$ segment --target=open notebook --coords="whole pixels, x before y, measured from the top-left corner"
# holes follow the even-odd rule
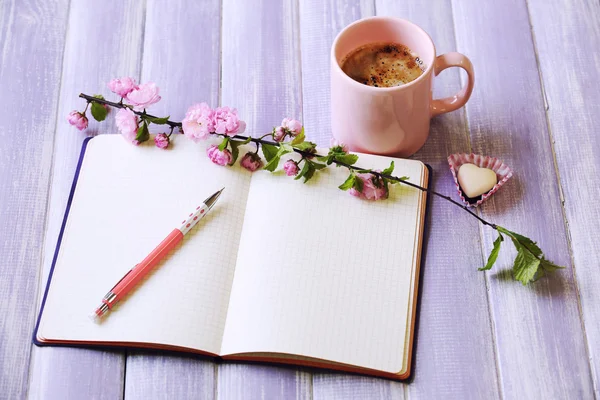
[[[346,169],[332,167],[319,172],[306,185],[277,172],[258,171],[252,174],[239,167],[219,167],[208,161],[204,146],[177,136],[172,149],[164,151],[147,144],[136,147],[125,142],[120,135],[101,135],[85,142],[34,337],[36,344],[92,345],[146,347],[200,353],[230,359],[309,365],[403,379],[409,376],[426,196],[422,192],[404,185],[393,185],[388,201],[370,202],[355,198],[337,188],[347,177]],[[144,258],[192,209],[221,187],[226,188],[213,209],[154,271],[98,325],[87,318],[104,295],[131,267]],[[420,161],[395,159],[397,175],[409,175],[411,182],[427,186],[428,169]],[[389,157],[360,155],[359,165],[383,169],[389,165]]]

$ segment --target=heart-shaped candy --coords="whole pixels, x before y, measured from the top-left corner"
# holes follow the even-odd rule
[[[492,169],[482,168],[470,163],[466,163],[461,165],[458,171],[457,179],[464,194],[470,198],[475,198],[486,193],[494,187],[497,182],[497,178],[496,174]]]

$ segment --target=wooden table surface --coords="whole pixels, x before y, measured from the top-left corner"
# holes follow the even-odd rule
[[[255,0],[158,1],[0,0],[0,399],[60,399],[315,398],[589,399],[599,396],[600,365],[599,244],[595,233],[600,215],[600,186],[596,181],[600,166],[600,134],[595,122],[600,116],[600,3],[596,0]],[[457,50],[471,57],[477,80],[472,98],[464,109],[433,119],[429,141],[415,156],[434,168],[433,187],[456,196],[445,158],[456,151],[496,155],[513,168],[516,176],[479,211],[488,219],[539,240],[551,260],[569,267],[526,288],[509,278],[513,251],[506,245],[493,272],[477,272],[489,252],[496,234],[443,200],[432,201],[422,287],[414,379],[408,383],[300,368],[234,363],[140,351],[110,351],[32,347],[31,336],[84,134],[66,123],[67,112],[85,105],[77,96],[80,92],[110,94],[105,84],[112,78],[127,75],[159,83],[163,100],[151,109],[180,121],[189,105],[200,101],[237,107],[254,135],[265,132],[287,115],[304,120],[308,137],[325,146],[329,139],[329,49],[335,35],[350,22],[370,15],[391,15],[411,19],[430,33],[440,54]],[[465,77],[452,68],[436,79],[436,96],[455,93]],[[87,134],[116,132],[113,122],[91,123]]]

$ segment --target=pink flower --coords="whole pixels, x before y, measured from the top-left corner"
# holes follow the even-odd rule
[[[158,93],[159,93],[159,89],[153,81],[148,83],[142,84],[137,87],[135,87],[128,93],[126,97],[129,102],[133,105],[135,110],[140,111],[148,107],[153,104],[157,103],[161,98]]]
[[[289,159],[284,163],[283,168],[287,176],[295,176],[298,174],[299,170],[298,163],[291,159]]]
[[[238,117],[236,109],[231,109],[228,107],[220,107],[215,109],[213,117],[214,131],[215,132],[220,134],[224,134],[229,136],[233,136],[238,133],[244,133],[246,126],[245,122],[240,120]]]
[[[132,112],[129,108],[122,108],[116,115],[115,119],[116,125],[119,130],[125,139],[135,144],[138,144],[135,139],[137,134],[138,124],[138,119],[137,115]]]
[[[220,151],[216,145],[211,145],[207,150],[207,154],[212,162],[218,165],[223,166],[231,164],[233,157],[231,153],[227,148],[222,151]]]
[[[170,140],[168,136],[164,133],[159,133],[154,137],[155,146],[161,149],[165,149],[169,146]]]
[[[299,121],[292,119],[288,118],[284,118],[282,121],[281,126],[286,129],[290,131],[294,136],[299,134],[300,133],[302,129],[302,125]]]
[[[214,120],[214,111],[205,103],[200,103],[191,106],[188,110],[182,123],[183,132],[185,136],[195,141],[202,139],[206,139],[210,133],[215,131]]]
[[[280,142],[284,140],[286,133],[283,127],[281,126],[277,126],[279,127],[274,128],[273,132],[274,138],[275,141]]]
[[[132,91],[137,88],[137,86],[134,79],[130,77],[123,77],[123,78],[111,80],[108,84],[109,89],[114,93],[121,97],[125,97]]]
[[[335,138],[331,138],[330,143],[330,148],[333,148],[338,147],[343,151],[347,153],[349,151],[347,145],[343,144],[345,143],[338,142]]]
[[[253,172],[262,167],[263,163],[260,157],[257,153],[251,152],[247,152],[243,157],[240,162],[240,165],[246,169],[251,172]]]
[[[356,197],[368,200],[373,200],[388,199],[388,192],[384,184],[383,180],[379,177],[370,173],[366,173],[364,174],[357,174],[356,177],[357,179],[361,179],[363,183],[363,188],[362,193],[354,188],[349,189],[350,194]]]
[[[69,123],[70,124],[74,126],[79,130],[81,131],[87,128],[88,124],[88,120],[84,113],[74,110],[70,112],[67,119]]]

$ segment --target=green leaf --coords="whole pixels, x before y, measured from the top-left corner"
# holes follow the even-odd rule
[[[538,270],[541,260],[534,255],[524,247],[521,247],[518,252],[514,262],[513,269],[513,274],[515,279],[519,281],[524,285],[528,284],[528,283],[534,279]]]
[[[358,192],[362,193],[364,185],[364,182],[359,178],[354,179],[353,188],[357,190]]]
[[[315,162],[309,160],[309,161],[316,170],[320,170],[326,168],[326,165],[324,164],[319,163]]]
[[[305,141],[304,129],[302,129],[301,133],[296,136],[291,142],[292,147],[293,146],[301,143]]]
[[[354,154],[345,154],[341,155],[338,155],[334,156],[336,160],[346,164],[351,165],[355,164],[358,160],[358,156]]]
[[[298,173],[294,179],[297,180],[301,178],[306,175],[306,174],[309,170],[310,167],[308,162],[305,160],[302,168],[299,173]]]
[[[279,153],[284,154],[295,151],[294,150],[293,148],[290,144],[286,143],[280,143],[279,149]]]
[[[488,258],[487,262],[485,266],[481,268],[479,268],[479,271],[490,270],[495,263],[497,259],[500,249],[501,243],[502,243],[504,239],[501,233],[500,232],[498,237],[494,242],[494,246]]]
[[[233,165],[236,161],[239,155],[239,146],[245,144],[242,141],[230,140],[229,143],[231,147],[232,156],[232,160],[230,164],[228,165]]]
[[[560,269],[564,269],[567,267],[557,265],[548,260],[547,260],[544,258],[542,258],[541,261],[541,267],[545,270],[549,272],[556,271],[554,270]]]
[[[152,123],[159,125],[161,125],[166,124],[170,117],[171,116],[169,116],[162,118],[157,117],[153,117],[146,115],[147,116],[143,117]]]
[[[557,265],[549,261],[544,258],[542,258],[540,263],[540,267],[535,275],[533,280],[535,281],[539,279],[545,275],[546,273],[550,273],[555,271],[558,269],[564,269],[565,267]]]
[[[144,120],[143,125],[139,127],[137,131],[135,140],[139,143],[146,142],[149,138],[149,133],[147,124]]]
[[[401,181],[404,181],[409,179],[409,177],[408,176],[404,176],[396,179],[391,179],[383,178],[383,179],[388,181],[388,183],[393,185],[394,184],[398,184],[400,180]]]
[[[274,172],[278,166],[280,160],[280,156],[278,155],[276,155],[272,158],[271,158],[264,167],[264,169],[269,171]]]
[[[302,151],[308,151],[316,148],[316,144],[311,142],[305,141],[303,142],[293,146],[295,148]]]
[[[498,226],[498,231],[505,234],[510,237],[514,245],[518,252],[513,268],[513,274],[515,278],[523,283],[524,285],[533,280],[537,280],[547,272],[551,272],[565,267],[559,266],[544,258],[543,253],[536,242],[527,237]]]
[[[323,162],[327,162],[329,160],[329,156],[320,156],[316,158],[318,159],[316,160]]]
[[[316,170],[313,163],[309,162],[307,162],[308,168],[307,172],[304,175],[304,183],[305,183],[310,179],[312,178]]]
[[[224,151],[227,147],[227,144],[228,146],[230,140],[229,137],[225,137],[218,147],[218,148],[220,151]]]
[[[392,160],[389,167],[383,170],[382,173],[384,175],[391,175],[393,173],[394,167],[394,161]]]
[[[354,185],[355,180],[357,179],[355,175],[354,174],[350,174],[346,180],[345,179],[344,183],[339,186],[339,189],[346,191],[353,187]]]
[[[278,147],[273,145],[267,144],[262,144],[262,151],[264,156],[267,161],[268,162],[272,160],[277,154],[278,152]]]
[[[91,106],[91,113],[93,117],[96,121],[103,121],[105,120],[108,113],[108,112],[107,108],[100,104],[92,101]]]
[[[389,180],[385,178],[381,178],[383,181],[383,186],[384,184],[386,195],[386,199],[389,195]]]
[[[517,249],[521,246],[525,247],[530,252],[537,257],[541,257],[543,254],[542,250],[538,247],[536,242],[532,241],[531,239],[524,236],[508,230],[505,228],[498,226],[498,231],[504,233],[511,238],[514,244]]]

